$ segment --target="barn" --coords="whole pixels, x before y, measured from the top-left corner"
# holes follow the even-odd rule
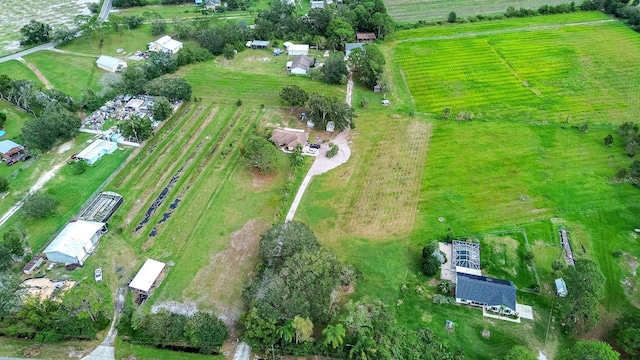
[[[149,258],[148,258],[130,283],[129,286],[134,292],[136,304],[139,304],[147,298],[151,294],[153,290],[162,280],[165,274],[166,264],[162,262]]]
[[[62,230],[47,247],[43,252],[49,261],[54,262],[68,264],[77,264],[82,266],[84,261],[93,251],[98,242],[101,235],[106,232],[106,224],[101,222],[78,220],[67,224]]]
[[[99,68],[107,71],[114,72],[120,72],[127,68],[127,63],[124,61],[114,57],[103,55],[97,59],[96,63]]]
[[[91,165],[100,160],[103,155],[107,154],[111,154],[116,151],[118,147],[117,143],[105,140],[97,139],[82,151],[76,155],[76,160],[83,160],[87,163]]]

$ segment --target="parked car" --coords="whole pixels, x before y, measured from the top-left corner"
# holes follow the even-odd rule
[[[71,159],[75,160],[77,157],[78,153],[74,153],[76,154],[71,155]]]
[[[101,282],[102,280],[102,272],[101,268],[96,268],[94,272],[94,277],[96,282]]]
[[[310,148],[319,150],[321,147],[321,145],[319,144],[310,144],[309,148],[310,146]]]
[[[7,166],[10,166],[20,161],[18,160],[20,159],[14,158],[10,158],[12,159],[7,160]]]

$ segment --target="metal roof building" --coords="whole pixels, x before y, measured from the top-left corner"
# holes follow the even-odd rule
[[[138,272],[129,285],[130,288],[140,293],[145,294],[149,294],[153,287],[161,280],[161,276],[165,268],[166,264],[162,262],[152,259],[148,258]]]
[[[111,154],[116,151],[118,147],[117,143],[105,140],[97,139],[87,147],[80,152],[76,155],[76,159],[84,160],[91,165],[98,161],[103,155],[107,154]]]
[[[483,307],[494,308],[506,307],[509,311],[504,312],[508,314],[516,311],[516,287],[511,281],[475,275],[461,273],[457,273],[457,278],[455,294],[457,302]]]
[[[76,264],[83,265],[84,260],[92,253],[99,240],[101,234],[106,230],[105,223],[82,220],[68,223],[47,247],[43,252],[49,261],[67,264]]]
[[[127,67],[127,63],[124,61],[114,57],[103,55],[97,59],[96,63],[99,68],[112,72],[118,72],[122,71]]]

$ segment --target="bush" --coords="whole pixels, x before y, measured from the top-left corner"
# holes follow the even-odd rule
[[[85,161],[81,160],[80,160],[73,162],[73,174],[75,175],[79,175],[85,172],[86,170],[87,165]]]
[[[243,103],[241,99],[238,99],[235,104],[237,106],[241,106]]]
[[[37,219],[49,217],[55,213],[55,209],[59,202],[46,194],[41,192],[37,192],[27,196],[23,203],[22,210],[25,216],[29,218]]]
[[[326,152],[326,157],[331,158],[338,154],[339,148],[339,147],[333,143],[329,143],[330,150]]]
[[[2,177],[0,177],[0,193],[4,193],[8,191],[9,189],[9,182],[6,178]]]
[[[618,250],[613,251],[612,255],[614,256],[612,257],[617,257],[615,258],[622,257],[624,255],[624,251],[619,249],[616,249]]]

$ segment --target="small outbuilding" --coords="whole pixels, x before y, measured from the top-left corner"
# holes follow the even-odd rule
[[[557,278],[559,279],[555,279],[556,294],[560,297],[566,297],[568,294],[568,290],[565,282],[563,278]]]
[[[270,46],[270,41],[256,40],[253,41],[251,41],[250,47],[254,49],[264,49]]]
[[[23,273],[26,275],[30,275],[37,270],[37,269],[44,261],[44,257],[40,256],[34,256],[23,268]]]
[[[58,263],[83,265],[84,260],[92,253],[99,240],[100,236],[107,231],[105,223],[82,220],[78,220],[67,224],[62,230],[47,247],[43,252],[49,261]]]
[[[136,303],[139,304],[146,299],[161,282],[166,274],[166,264],[156,260],[148,258],[128,286],[134,291]]]
[[[25,149],[23,146],[16,143],[10,140],[4,140],[0,142],[0,155],[2,158],[2,160],[8,163],[12,161],[18,160],[22,158],[25,154]]]
[[[114,72],[120,72],[127,68],[127,63],[123,60],[110,56],[102,55],[97,59],[96,63],[99,68],[107,71]]]
[[[312,0],[310,4],[311,5],[311,9],[318,8],[324,8],[325,3],[324,0],[317,1],[313,0]]]
[[[276,146],[280,147],[284,150],[289,151],[293,151],[299,145],[303,147],[307,144],[309,134],[303,130],[286,128],[284,129],[275,129],[272,131],[272,135],[269,140],[273,142]]]
[[[218,7],[221,6],[221,0],[206,0],[205,3],[205,9],[210,10],[214,10]]]
[[[315,63],[315,59],[311,57],[303,55],[299,55],[294,57],[292,61],[286,63],[287,70],[289,70],[292,75],[306,75],[308,71]]]
[[[111,154],[118,149],[118,144],[107,140],[98,139],[93,142],[86,148],[76,155],[76,160],[84,160],[87,164],[92,165],[99,160],[100,160],[103,155],[107,154]]]
[[[183,43],[174,39],[167,35],[165,35],[159,39],[154,42],[148,43],[148,50],[150,51],[166,53],[171,55],[175,54],[183,48]]]
[[[284,45],[286,46],[288,55],[291,56],[303,55],[308,56],[309,52],[309,45],[305,44],[301,44],[285,43]]]
[[[329,132],[334,132],[335,130],[335,123],[332,121],[328,121],[326,127],[326,131]]]
[[[357,32],[356,34],[356,38],[357,42],[372,42],[376,40],[376,36],[375,33],[363,32]]]

